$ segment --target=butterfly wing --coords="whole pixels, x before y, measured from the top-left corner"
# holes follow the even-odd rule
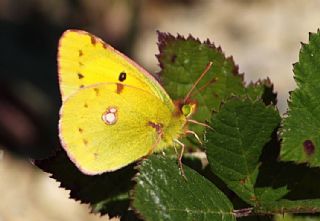
[[[175,123],[176,129],[169,126],[172,121],[172,112],[159,98],[150,93],[135,87],[124,85],[119,89],[119,84],[115,83],[103,83],[83,88],[70,96],[65,100],[60,111],[60,119],[59,126],[61,143],[69,156],[82,172],[89,174],[99,174],[108,171],[113,171],[122,167],[152,152],[153,148],[158,145],[159,135],[159,131],[155,125],[160,125],[164,128],[168,126],[172,132],[164,132],[175,134],[181,129],[183,123]]]
[[[60,89],[62,96],[62,100],[64,100],[73,93],[82,88],[93,84],[105,82],[124,83],[122,84],[131,85],[140,88],[153,94],[165,103],[170,108],[174,108],[171,99],[159,83],[146,71],[130,59],[107,44],[97,37],[89,33],[78,30],[66,30],[62,36],[59,43],[58,58],[58,62]]]

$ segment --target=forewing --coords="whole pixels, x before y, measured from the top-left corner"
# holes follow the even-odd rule
[[[107,44],[97,37],[89,33],[78,30],[67,30],[62,36],[59,42],[58,59],[58,69],[59,73],[60,89],[62,96],[62,100],[64,100],[73,93],[81,88],[98,83],[109,82],[122,83],[127,85],[131,85],[135,87],[140,88],[153,94],[161,100],[171,108],[173,107],[171,100],[165,91],[157,81],[146,71],[130,59]]]
[[[157,144],[159,138],[159,134],[154,126],[153,128],[154,123],[160,123],[164,126],[168,125],[172,116],[172,112],[162,102],[159,98],[143,90],[130,86],[112,83],[105,83],[91,86],[82,89],[70,96],[64,103],[60,111],[59,133],[62,145],[72,160],[82,172],[89,174],[97,174],[118,169],[127,165],[150,153]]]

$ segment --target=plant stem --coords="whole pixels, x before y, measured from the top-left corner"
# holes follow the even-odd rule
[[[320,200],[318,199],[311,199],[309,200],[298,200],[294,201],[286,200],[282,200],[268,203],[264,203],[263,205],[255,207],[245,208],[237,210],[234,210],[234,213],[237,218],[242,217],[258,215],[271,215],[289,213],[320,213]]]

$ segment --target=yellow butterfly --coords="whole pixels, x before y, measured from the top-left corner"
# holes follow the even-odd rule
[[[195,133],[187,129],[188,122],[199,123],[188,118],[195,112],[195,103],[191,102],[189,98],[192,91],[201,78],[195,83],[185,99],[174,102],[155,78],[130,59],[107,44],[97,37],[84,31],[76,30],[66,30],[59,41],[58,58],[58,67],[60,87],[63,104],[60,110],[59,135],[62,145],[69,157],[83,173],[92,175],[119,169],[151,153],[160,151],[176,143],[182,146],[179,162],[181,167],[181,162],[184,146],[178,139],[183,134],[190,133],[198,137]],[[201,77],[210,69],[210,62]]]

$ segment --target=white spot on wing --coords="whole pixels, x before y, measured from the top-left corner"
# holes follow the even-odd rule
[[[108,110],[112,113],[116,113],[117,109],[115,108],[111,108]]]
[[[102,115],[102,120],[108,125],[112,125],[116,123],[117,121],[117,109],[114,107],[109,107],[106,112],[105,111]]]

